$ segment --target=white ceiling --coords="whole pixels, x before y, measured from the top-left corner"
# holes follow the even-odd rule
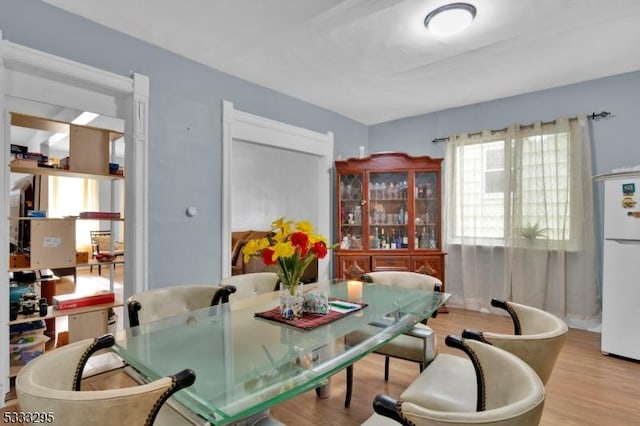
[[[622,73],[640,69],[640,0],[469,0],[478,10],[476,18],[467,32],[445,39],[438,39],[425,30],[422,20],[429,11],[448,2],[443,0],[236,0],[43,0],[51,4],[214,68],[336,112],[368,125],[401,118]]]

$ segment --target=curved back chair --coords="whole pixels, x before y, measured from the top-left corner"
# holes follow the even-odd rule
[[[64,346],[47,352],[28,363],[19,373],[16,379],[16,390],[21,411],[26,412],[54,412],[56,423],[70,426],[95,424],[106,425],[152,425],[162,405],[175,392],[194,383],[196,374],[188,369],[171,376],[165,377],[144,385],[97,391],[80,391],[80,383],[83,369],[88,359],[95,351],[113,346],[114,336],[107,335],[100,338],[88,339]]]
[[[132,295],[127,301],[127,308],[130,326],[132,327],[158,320],[164,318],[215,305],[220,301],[228,303],[228,295],[236,290],[230,287],[224,288],[212,285],[181,285],[149,290]]]
[[[422,323],[415,326],[407,332],[395,338],[374,352],[385,356],[384,378],[386,382],[389,377],[389,366],[391,357],[412,361],[418,363],[421,372],[436,356],[436,336],[432,329],[426,325],[426,318]],[[441,291],[442,283],[438,278],[424,274],[405,271],[379,271],[362,274],[361,281],[393,286],[431,291]],[[345,402],[346,408],[350,405],[353,377],[353,367],[349,366],[346,371],[347,375],[347,386]],[[354,332],[346,336],[345,344],[354,345],[370,337],[360,332]],[[437,316],[437,310],[432,316]]]
[[[426,274],[406,271],[376,271],[374,272],[369,272],[362,275],[362,281],[400,287],[433,291],[437,288],[437,291],[441,291],[442,283],[438,278]]]
[[[220,286],[232,286],[236,288],[236,291],[232,299],[242,299],[274,291],[278,289],[279,277],[275,272],[256,272],[232,276],[222,279]]]
[[[526,426],[539,424],[545,400],[545,391],[544,386],[537,374],[521,359],[510,353],[497,347],[473,340],[448,336],[445,341],[448,346],[459,348],[469,357],[467,358],[441,353],[407,389],[398,400],[386,395],[377,395],[373,404],[375,414],[362,425],[370,426],[402,424],[407,425],[513,425]]]
[[[464,330],[463,337],[476,339],[504,349],[520,357],[536,371],[543,383],[547,383],[565,340],[568,329],[566,323],[554,315],[540,309],[512,302],[493,299],[491,302],[492,306],[501,308],[506,310],[512,318],[514,326],[514,334],[504,334],[482,331]]]

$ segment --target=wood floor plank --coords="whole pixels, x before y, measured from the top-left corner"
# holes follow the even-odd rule
[[[600,354],[600,334],[582,330],[571,329],[546,388],[547,393],[541,426],[636,425],[640,411],[640,363]],[[420,374],[415,363],[391,359],[390,381],[385,382],[383,377],[384,357],[372,353],[355,364],[353,397],[350,409],[344,409],[345,373],[341,372],[332,377],[330,398],[317,400],[315,392],[307,392],[272,409],[272,415],[284,423],[297,426],[336,425],[344,426],[359,425],[373,413],[371,404],[376,394],[385,393],[396,397]],[[446,347],[443,342],[446,334],[458,334],[465,328],[511,333],[512,327],[510,319],[502,316],[450,309],[449,313],[439,314],[437,318],[428,321],[437,334],[439,351],[458,354],[457,350]],[[118,376],[125,374],[119,371],[93,377],[84,381],[83,386],[89,389],[100,389],[131,385],[126,378]],[[19,406],[13,403],[4,410],[19,410]]]

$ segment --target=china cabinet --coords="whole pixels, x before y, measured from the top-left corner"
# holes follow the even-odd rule
[[[366,158],[354,158],[336,161],[337,203],[337,235],[340,246],[335,251],[335,261],[336,277],[357,279],[364,272],[387,270],[396,270],[420,272],[437,277],[444,283],[444,262],[445,254],[442,250],[441,213],[441,159],[395,152],[374,153]]]

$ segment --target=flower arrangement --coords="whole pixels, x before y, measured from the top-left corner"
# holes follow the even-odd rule
[[[264,238],[249,240],[243,249],[244,262],[248,262],[252,255],[261,255],[264,265],[278,265],[277,273],[282,284],[288,288],[291,295],[293,296],[305,270],[314,259],[323,259],[329,250],[336,246],[327,246],[326,238],[321,235],[315,234],[313,225],[307,221],[293,222],[282,217],[272,222],[270,233]]]

